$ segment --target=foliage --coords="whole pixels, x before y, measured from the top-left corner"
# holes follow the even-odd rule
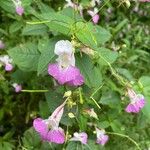
[[[149,48],[150,42],[149,17],[150,3],[131,2],[130,8],[126,8],[126,3],[117,1],[103,1],[99,8],[100,20],[97,25],[93,24],[85,11],[84,19],[77,10],[70,8],[64,8],[66,1],[46,0],[39,0],[35,1],[29,0],[21,0],[25,11],[23,16],[18,16],[15,12],[15,6],[11,0],[0,0],[0,22],[0,37],[5,43],[5,49],[0,51],[0,55],[8,54],[13,60],[13,64],[15,67],[12,72],[5,72],[3,66],[0,66],[0,136],[0,149],[9,150],[17,149],[28,150],[36,150],[61,149],[72,150],[82,149],[87,150],[92,149],[96,150],[100,149],[109,150],[113,149],[134,150],[138,148],[147,149],[150,147],[149,123],[150,117],[150,80],[149,71],[150,57]],[[68,131],[69,136],[78,131],[87,131],[89,138],[88,144],[84,145],[79,142],[68,141],[62,145],[47,142],[43,142],[38,134],[32,127],[33,120],[39,116],[45,119],[49,117],[51,114],[64,100],[63,96],[65,92],[71,90],[72,95],[68,103],[60,123],[63,127],[65,131]],[[47,74],[48,64],[55,62],[56,58],[54,51],[55,43],[60,40],[71,40],[75,47],[76,66],[79,68],[85,79],[85,83],[80,87],[71,87],[63,85],[59,85]],[[127,114],[124,110],[129,101],[126,91],[127,86],[131,87],[138,93],[142,93],[145,97],[146,102],[145,106],[139,114]],[[97,135],[94,133],[95,127],[89,123],[95,124],[100,128],[104,128],[110,137],[108,142],[104,147],[94,143]],[[17,83],[22,85],[23,89],[21,93],[15,93],[11,83]],[[91,118],[84,110],[93,108],[99,119]],[[87,11],[89,2],[88,0],[81,0],[80,2]],[[93,51],[91,55],[82,51],[83,46]],[[73,113],[75,117],[70,118],[68,113]]]

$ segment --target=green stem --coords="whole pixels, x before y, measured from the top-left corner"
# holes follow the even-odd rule
[[[46,20],[48,21],[42,21],[30,22],[25,22],[28,24],[33,25],[46,23],[52,22],[50,21]]]
[[[79,91],[80,103],[83,104],[84,103],[82,95],[81,88],[79,86]]]
[[[92,97],[103,87],[104,83],[94,91],[90,97]]]
[[[99,109],[101,110],[101,108],[94,98],[92,97],[90,97]]]
[[[21,92],[36,93],[48,92],[50,90],[21,90]]]
[[[139,146],[137,142],[127,135],[122,134],[113,132],[105,132],[108,134],[114,135],[118,135],[118,136],[126,138],[136,145],[136,146],[138,150],[142,150]]]

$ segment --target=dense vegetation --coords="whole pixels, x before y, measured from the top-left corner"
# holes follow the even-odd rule
[[[44,0],[0,0],[0,103],[0,150],[51,150],[78,150],[82,149],[87,150],[128,150],[148,150],[150,147],[150,51],[150,5],[149,0],[130,1],[128,0],[76,0],[72,1]],[[55,126],[51,121],[57,122],[56,118],[63,131],[66,135],[60,139],[59,134],[50,138],[46,134],[46,137],[42,137],[45,129],[40,129],[48,124],[47,128],[51,131]],[[81,132],[84,132],[83,136],[79,137]],[[68,73],[61,73],[66,69]],[[46,120],[38,120],[35,118],[41,118]],[[73,138],[75,132],[79,133]],[[85,139],[88,134],[88,140]],[[55,110],[59,106],[59,110]]]

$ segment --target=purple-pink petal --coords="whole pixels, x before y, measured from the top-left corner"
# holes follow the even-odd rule
[[[145,104],[145,100],[143,99],[141,99],[136,102],[139,107],[139,108],[143,108]]]
[[[129,103],[125,110],[125,111],[129,113],[134,112],[132,113],[137,113],[144,107],[145,103],[145,102],[144,98],[140,98],[138,99],[133,103]]]
[[[82,144],[86,144],[87,143],[87,139],[88,137],[86,133],[85,132],[81,132],[80,134],[81,140],[82,138],[81,142]]]
[[[66,84],[68,83],[68,85],[76,86],[78,85],[82,85],[84,81],[83,77],[80,73],[80,70],[78,68],[71,66],[70,66],[67,68],[66,69],[60,68],[58,64],[56,63],[54,64],[50,64],[48,68],[48,73],[56,79],[59,83],[59,84],[63,84],[67,83]]]
[[[24,12],[24,8],[21,6],[17,6],[16,9],[16,13],[21,16],[22,16]]]
[[[125,110],[125,111],[129,113],[133,112],[134,113],[138,113],[140,111],[139,107],[135,104],[130,103],[129,105],[128,103],[128,105]]]
[[[83,84],[84,82],[84,78],[80,73],[79,76],[76,77],[76,79],[71,81],[67,82],[68,85],[73,86],[78,86]]]
[[[97,139],[96,143],[103,145],[105,145],[109,138],[108,135],[102,135],[101,137]]]
[[[15,88],[15,92],[17,93],[21,91],[22,90],[22,86],[21,85],[17,85]]]
[[[11,63],[10,65],[9,63],[5,65],[5,70],[8,71],[12,71],[13,67]]]
[[[55,130],[50,130],[47,135],[47,141],[52,142],[58,144],[63,144],[65,141],[65,134],[63,129],[59,128]]]
[[[40,135],[42,139],[43,140],[47,140],[47,136],[49,129],[48,131],[48,126],[44,121],[44,120],[40,118],[36,118],[33,122],[33,126],[35,129]]]
[[[97,24],[99,20],[99,18],[100,18],[98,14],[97,14],[93,16],[92,19],[94,24]]]

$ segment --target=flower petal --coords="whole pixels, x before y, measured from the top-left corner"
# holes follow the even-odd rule
[[[12,71],[13,67],[13,65],[8,63],[5,65],[5,70],[8,71]]]
[[[48,129],[48,125],[44,122],[44,120],[40,118],[36,118],[33,122],[33,126],[34,128],[40,135],[43,140],[47,140]]]
[[[57,63],[53,64],[50,64],[48,68],[48,73],[56,79],[59,83],[60,84],[64,84],[68,82],[71,82],[68,84],[73,85],[79,85],[83,84],[83,77],[80,73],[79,69],[75,67],[71,66],[69,66],[69,67],[65,69],[61,69]]]
[[[98,137],[96,143],[103,145],[105,145],[109,138],[108,135],[102,135],[99,139]]]
[[[56,122],[56,125],[51,127],[54,128],[59,126],[59,123],[62,117],[64,110],[64,105],[66,104],[66,100],[64,103],[57,107],[49,118],[48,121],[49,119],[49,123],[51,121]]]
[[[58,41],[55,45],[55,51],[54,49],[55,54],[59,55],[63,53],[66,53],[71,55],[73,51],[73,48],[71,42],[67,40],[62,40]]]
[[[134,113],[138,113],[140,110],[139,106],[136,105],[138,104],[131,104],[131,103],[126,107],[125,111],[129,113],[133,112]]]
[[[68,85],[73,86],[79,86],[83,84],[84,82],[84,77],[80,74],[75,78],[76,79],[68,82],[67,83]]]
[[[75,132],[74,135],[75,136],[71,138],[70,141],[79,141],[83,144],[86,144],[87,142],[88,135],[84,132],[79,133]]]
[[[47,137],[47,141],[59,144],[63,144],[65,141],[65,134],[63,129],[61,128],[56,129],[58,130],[50,130],[48,133]]]

